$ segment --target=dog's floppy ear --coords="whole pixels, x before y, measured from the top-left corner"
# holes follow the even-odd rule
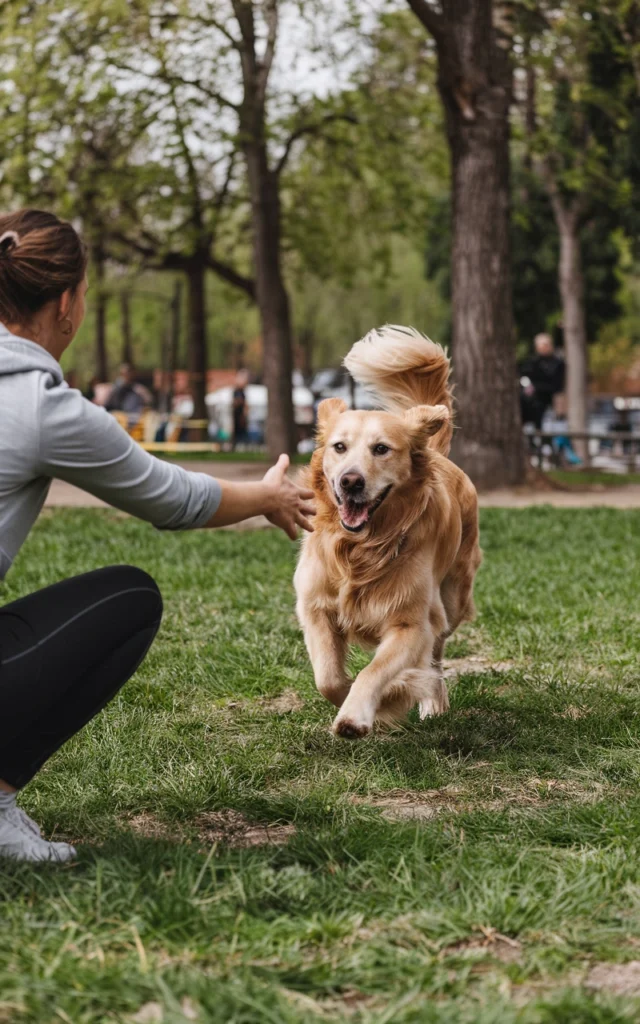
[[[317,411],[317,430],[318,438],[321,439],[325,436],[334,420],[341,414],[347,411],[348,407],[345,401],[339,398],[331,398],[323,400],[319,403]]]
[[[450,413],[447,407],[443,405],[420,405],[410,409],[405,413],[404,418],[410,429],[416,442],[419,444],[438,432],[450,418]]]

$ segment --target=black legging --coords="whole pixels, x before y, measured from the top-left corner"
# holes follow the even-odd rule
[[[16,788],[22,788],[57,749],[96,715],[114,696],[140,665],[159,627],[162,614],[162,599],[155,581],[144,571],[130,566],[112,566],[61,582],[0,608],[0,778]]]

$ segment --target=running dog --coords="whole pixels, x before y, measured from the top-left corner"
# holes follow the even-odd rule
[[[449,702],[441,664],[445,643],[460,623],[474,618],[473,581],[481,561],[476,490],[467,476],[447,458],[453,432],[449,361],[443,348],[411,328],[389,326],[373,331],[353,346],[344,363],[354,379],[374,394],[384,411],[351,411],[340,398],[321,401],[318,412],[317,447],[304,477],[314,491],[317,509],[314,534],[305,536],[295,576],[297,611],[319,691],[340,710],[332,726],[335,735],[355,740],[370,733],[376,720],[391,724],[418,703],[421,718],[446,712]],[[349,643],[376,649],[372,662],[351,681],[344,667]]]

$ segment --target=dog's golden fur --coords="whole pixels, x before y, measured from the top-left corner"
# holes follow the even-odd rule
[[[468,477],[447,458],[452,435],[452,408],[448,359],[443,349],[411,329],[386,327],[369,335],[353,347],[344,363],[357,380],[375,392],[385,412],[350,411],[340,399],[325,400],[319,406],[317,446],[305,479],[315,492],[317,508],[314,533],[305,537],[295,577],[297,609],[319,690],[340,709],[333,726],[335,734],[350,738],[367,735],[376,719],[390,723],[418,702],[421,716],[445,712],[449,701],[441,669],[445,641],[461,622],[474,617],[473,580],[481,560],[476,492]],[[351,683],[344,668],[349,643],[377,648],[372,662]],[[356,502],[342,488],[355,480],[362,489]]]

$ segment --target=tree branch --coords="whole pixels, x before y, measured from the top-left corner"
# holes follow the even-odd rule
[[[218,277],[235,287],[243,291],[254,301],[256,297],[256,288],[254,280],[246,277],[238,272],[233,268],[210,255],[207,259],[207,267],[213,271]]]
[[[201,15],[190,15],[185,19],[191,22],[198,24],[206,28],[213,28],[220,32],[236,50],[241,47],[241,41],[236,38],[230,30],[216,19],[209,16]]]
[[[220,105],[230,109],[237,113],[239,109],[238,105],[234,103],[216,90],[210,88],[198,80],[192,80],[186,79],[174,73],[167,72],[163,72],[162,79],[167,85],[174,86],[178,85],[182,86],[191,87],[201,92],[209,98],[219,103]]]
[[[444,19],[427,0],[407,0],[408,5],[413,12],[438,43],[440,43],[444,38],[446,31]]]
[[[321,121],[314,123],[308,123],[300,126],[294,130],[285,144],[284,150],[274,170],[276,177],[280,175],[284,168],[287,162],[294,144],[298,140],[306,135],[312,135],[316,136],[321,134],[323,128],[328,124],[339,121],[344,121],[353,124],[357,124],[358,120],[354,115],[347,113],[332,113],[326,115]]]
[[[264,54],[258,65],[258,92],[260,104],[264,103],[269,76],[274,59],[278,28],[278,0],[266,0],[265,18],[267,26],[267,37]]]
[[[575,224],[585,213],[588,205],[588,198],[585,192],[575,194],[569,201],[563,195],[548,158],[537,158],[534,162],[534,168],[542,181],[549,197],[557,224],[569,225],[571,221]]]

